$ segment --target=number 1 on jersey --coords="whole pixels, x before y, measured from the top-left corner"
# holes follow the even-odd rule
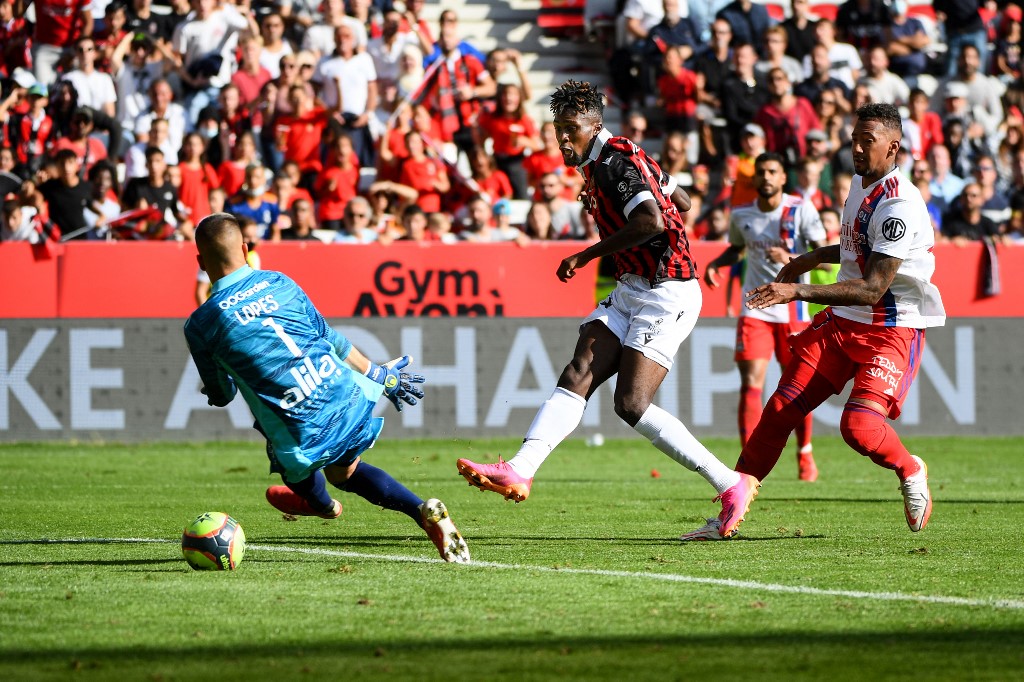
[[[296,357],[302,357],[302,352],[294,341],[287,333],[284,328],[277,323],[273,318],[267,317],[262,320],[261,324],[272,328],[277,335],[284,343],[290,352]]]

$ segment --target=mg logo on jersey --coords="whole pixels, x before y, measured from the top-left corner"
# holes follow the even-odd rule
[[[319,367],[307,356],[303,357],[302,362],[297,366],[290,368],[289,373],[297,384],[287,390],[278,404],[285,409],[293,408],[321,389],[325,381],[332,376],[341,374],[341,370],[330,354],[321,357],[319,361]]]
[[[906,233],[906,225],[900,218],[890,217],[884,221],[882,228],[882,235],[889,241],[899,241]]]

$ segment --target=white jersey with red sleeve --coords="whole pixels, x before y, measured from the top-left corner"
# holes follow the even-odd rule
[[[764,284],[772,283],[782,268],[782,264],[768,259],[767,252],[770,248],[781,247],[794,254],[806,253],[813,242],[825,242],[826,235],[817,210],[811,203],[793,195],[783,194],[780,205],[768,213],[759,209],[757,201],[734,208],[730,218],[729,241],[733,246],[745,249],[746,261],[743,283],[744,293]],[[741,315],[772,322],[809,321],[808,303],[797,301],[787,305],[774,305],[764,309],[752,310],[742,306]],[[809,283],[809,275],[804,275],[801,280]]]
[[[871,325],[905,327],[918,329],[944,325],[945,314],[939,291],[930,281],[935,268],[933,229],[924,200],[908,178],[895,168],[877,182],[862,188],[862,177],[855,174],[842,217],[838,282],[863,278],[867,260],[873,252],[902,259],[894,280],[878,302],[872,306],[862,305],[834,306],[833,311],[837,316]]]

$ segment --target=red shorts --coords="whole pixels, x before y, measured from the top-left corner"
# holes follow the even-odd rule
[[[887,407],[888,416],[894,420],[898,417],[910,386],[916,376],[924,348],[925,330],[869,325],[835,316],[829,308],[816,314],[806,330],[791,339],[793,354],[831,382],[838,395],[852,378],[855,382],[850,397],[873,401]]]
[[[734,360],[739,361],[762,359],[769,359],[774,355],[782,366],[787,365],[792,356],[790,348],[790,337],[801,332],[808,326],[807,322],[774,323],[742,315],[737,324]]]

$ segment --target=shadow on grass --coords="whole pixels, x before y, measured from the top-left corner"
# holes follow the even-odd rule
[[[0,567],[27,567],[31,566],[50,567],[73,566],[107,566],[122,567],[167,564],[179,564],[183,561],[180,557],[172,559],[129,559],[107,560],[60,560],[38,561],[16,561],[0,562]]]
[[[678,666],[706,668],[721,671],[729,668],[729,651],[741,657],[747,678],[756,671],[803,670],[844,660],[847,665],[868,665],[859,669],[868,679],[889,661],[915,662],[916,677],[926,669],[951,669],[981,665],[990,676],[997,670],[1013,670],[1021,663],[1024,646],[1024,631],[1009,628],[955,629],[937,627],[933,630],[860,632],[856,633],[792,630],[765,634],[711,633],[640,636],[560,636],[547,630],[529,638],[430,638],[304,641],[271,645],[231,643],[228,651],[219,643],[161,647],[59,647],[37,650],[8,649],[0,653],[0,665],[32,665],[87,661],[113,669],[130,669],[137,665],[159,665],[201,660],[205,650],[217,660],[273,661],[275,666],[287,663],[310,664],[344,660],[415,664],[421,674],[443,664],[452,679],[496,679],[510,673],[520,679],[525,671],[556,661],[563,674],[598,667],[600,679],[612,679],[611,670],[620,669],[636,673],[669,663]],[[479,677],[479,665],[489,671],[487,678]],[[552,680],[560,677],[551,669]]]

